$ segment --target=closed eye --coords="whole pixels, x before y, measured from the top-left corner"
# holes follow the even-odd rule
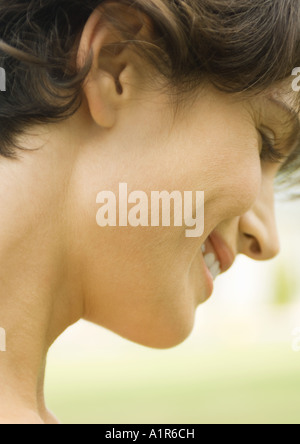
[[[259,129],[259,133],[261,137],[262,142],[260,155],[261,161],[269,163],[283,163],[288,157],[282,153],[279,149],[275,147],[275,144],[273,140],[263,132]]]

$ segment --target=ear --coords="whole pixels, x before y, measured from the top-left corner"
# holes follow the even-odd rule
[[[83,87],[84,92],[89,108],[92,119],[98,125],[105,128],[112,128],[115,124],[117,119],[118,111],[130,96],[130,89],[132,84],[129,80],[132,75],[132,66],[135,59],[127,44],[120,34],[107,19],[101,6],[92,13],[87,22],[82,33],[79,46],[77,58],[77,68],[83,68],[90,55],[92,58],[92,62],[90,70]],[[141,21],[141,17],[128,16],[118,5],[118,10],[119,20],[125,20],[135,36],[140,33],[144,23]]]

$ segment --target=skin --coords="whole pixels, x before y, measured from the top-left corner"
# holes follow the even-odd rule
[[[115,38],[103,23],[98,27],[101,16],[96,10],[88,21],[81,37],[78,55],[78,65],[82,64],[90,49],[94,50],[92,67],[84,88],[83,104],[74,116],[59,124],[36,127],[20,140],[29,151],[22,152],[19,161],[0,160],[1,223],[0,241],[1,325],[7,333],[7,351],[0,356],[0,423],[57,423],[56,418],[46,410],[43,394],[44,369],[47,351],[55,339],[69,326],[83,318],[105,327],[128,339],[150,347],[163,348],[173,347],[186,339],[192,330],[197,307],[208,298],[202,264],[201,245],[214,229],[218,231],[235,255],[244,254],[256,260],[272,259],[280,250],[274,215],[274,178],[281,165],[260,161],[261,140],[258,130],[262,125],[274,132],[285,150],[292,148],[284,145],[291,128],[281,125],[285,114],[269,101],[270,91],[253,98],[243,98],[221,93],[207,83],[181,106],[175,116],[168,94],[149,88],[147,80],[148,67],[127,47],[117,56],[101,54],[102,47]],[[151,190],[205,190],[205,231],[201,238],[185,238],[185,227],[127,228],[100,228],[96,223],[96,195],[103,190],[111,190],[117,195],[120,182],[128,183],[129,191],[142,190],[150,194]]]

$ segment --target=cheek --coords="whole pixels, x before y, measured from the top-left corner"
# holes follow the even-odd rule
[[[205,191],[207,205],[215,205],[216,212],[221,211],[224,217],[235,217],[244,213],[252,207],[260,191],[261,185],[261,165],[259,156],[258,137],[251,118],[248,111],[239,105],[231,106],[217,102],[209,107],[210,113],[201,108],[202,119],[197,119],[197,125],[191,123],[190,136],[185,132],[186,139],[182,146],[188,147],[189,156],[185,162],[189,162],[189,171],[186,176],[190,183],[193,182],[193,188]]]
[[[193,328],[195,311],[195,292],[189,281],[189,268],[196,249],[195,242],[187,242],[185,236],[185,227],[110,227],[100,228],[96,222],[96,215],[99,207],[96,203],[97,193],[101,190],[113,190],[118,197],[118,186],[124,176],[115,178],[116,183],[102,183],[96,173],[87,175],[83,172],[77,181],[75,207],[73,211],[76,230],[73,237],[74,249],[79,260],[82,277],[82,290],[84,295],[86,311],[85,319],[102,326],[130,340],[155,348],[167,348],[177,345],[187,338]],[[172,191],[178,189],[179,162],[173,162],[172,172],[165,168],[166,162],[157,163],[155,158],[155,164],[148,161],[145,175],[136,165],[131,171],[132,190],[167,190]],[[83,171],[93,172],[93,166],[88,165]],[[151,177],[146,178],[148,170],[152,172]],[[168,153],[161,156],[164,161]]]
[[[260,192],[262,178],[260,161],[256,157],[235,165],[233,165],[230,172],[228,171],[224,184],[223,194],[224,196],[224,202],[230,211],[229,217],[233,217],[240,216],[247,212],[254,204]]]
[[[215,223],[228,219],[240,216],[249,210],[255,202],[260,192],[261,188],[262,177],[261,164],[257,150],[257,147],[250,145],[248,146],[232,148],[237,141],[228,141],[215,147],[213,152],[211,145],[207,151],[215,155],[206,156],[205,161],[201,170],[202,184],[206,197],[205,199],[206,203],[205,207],[206,213],[209,209],[211,215],[215,215],[218,219]]]

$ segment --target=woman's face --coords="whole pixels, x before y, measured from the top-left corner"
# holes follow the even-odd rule
[[[105,327],[128,339],[150,347],[165,348],[174,346],[185,340],[193,329],[196,308],[212,295],[212,276],[228,269],[238,254],[244,254],[256,260],[266,260],[274,257],[279,251],[273,204],[273,182],[280,165],[261,160],[262,141],[260,131],[277,136],[283,150],[290,149],[284,144],[291,128],[283,124],[287,116],[285,111],[269,99],[267,95],[241,100],[206,86],[180,107],[174,115],[166,94],[136,89],[134,98],[118,109],[117,121],[111,129],[104,129],[91,125],[87,143],[78,156],[73,174],[73,246],[81,271],[86,319]],[[186,238],[187,226],[153,227],[100,227],[95,220],[101,204],[95,201],[100,191],[112,191],[119,201],[119,183],[128,183],[128,192],[143,191],[150,197],[152,191],[194,191],[205,191],[205,210],[204,231],[201,237]],[[88,116],[88,104],[84,103],[81,116]],[[135,206],[129,203],[128,210]]]

